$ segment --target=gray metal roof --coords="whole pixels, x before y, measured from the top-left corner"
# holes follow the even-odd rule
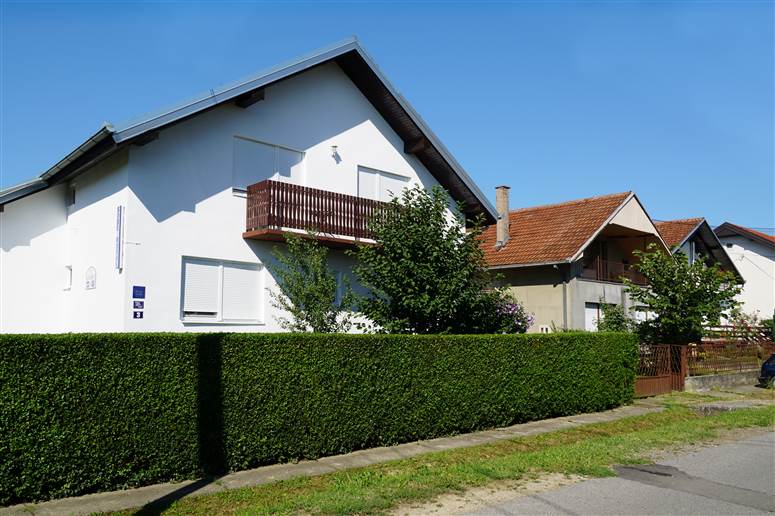
[[[413,152],[455,199],[465,201],[467,215],[483,213],[488,224],[496,220],[495,209],[471,178],[406,100],[390,83],[356,39],[352,38],[320,49],[283,64],[262,71],[250,78],[211,90],[207,93],[175,106],[114,126],[106,124],[96,133],[68,155],[36,179],[36,190],[30,191],[21,185],[0,191],[0,205],[4,204],[77,175],[126,145],[136,142],[144,136],[219,105],[329,61],[335,61],[407,144],[425,139],[428,145],[419,145]]]

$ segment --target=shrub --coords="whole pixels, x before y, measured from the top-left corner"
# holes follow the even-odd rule
[[[523,305],[514,299],[505,298],[502,303],[498,311],[498,316],[503,319],[502,329],[501,333],[525,333],[533,324],[535,319],[533,314],[529,313]]]
[[[597,324],[597,331],[604,332],[631,332],[635,330],[637,325],[636,321],[631,318],[626,312],[623,306],[616,304],[609,304],[601,300],[600,303],[602,317],[600,319]]]
[[[558,334],[453,336],[274,334],[121,334],[0,336],[0,500],[0,504],[44,499],[218,473],[296,459],[308,459],[360,449],[614,407],[632,400],[638,344],[632,334]]]
[[[718,325],[722,316],[739,303],[733,298],[741,292],[742,287],[733,273],[722,270],[717,262],[708,268],[703,259],[689,263],[687,256],[680,252],[670,255],[662,251],[653,244],[649,244],[646,251],[636,250],[632,253],[640,259],[635,266],[648,282],[648,286],[640,286],[625,278],[624,281],[631,299],[639,305],[637,310],[654,313],[655,318],[641,322],[637,328],[643,342],[654,343],[686,344],[700,341],[705,325]]]
[[[360,283],[369,293],[359,302],[359,308],[372,324],[369,329],[386,333],[433,334],[444,333],[497,333],[502,331],[503,321],[499,311],[505,302],[505,292],[501,289],[490,289],[494,279],[488,270],[481,244],[483,218],[468,222],[472,226],[466,231],[466,221],[460,205],[450,213],[452,202],[448,193],[438,186],[429,191],[418,186],[404,191],[391,201],[387,209],[381,210],[369,221],[369,228],[378,245],[359,245],[354,253],[358,261],[353,269]]]
[[[283,329],[295,332],[337,333],[349,331],[351,324],[351,310],[355,299],[346,276],[341,277],[343,282],[341,295],[338,294],[339,287],[335,273],[328,265],[327,256],[329,250],[318,241],[314,232],[310,232],[306,237],[290,233],[285,234],[287,253],[274,247],[273,252],[276,262],[268,265],[271,272],[276,276],[280,292],[271,291],[272,305],[289,315],[279,317],[278,322]]]

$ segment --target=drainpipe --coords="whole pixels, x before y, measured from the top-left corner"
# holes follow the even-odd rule
[[[562,284],[562,305],[563,327],[564,331],[568,329],[567,301],[567,285],[568,287],[567,278],[568,275],[564,272],[562,270],[558,264],[552,266],[560,273]]]

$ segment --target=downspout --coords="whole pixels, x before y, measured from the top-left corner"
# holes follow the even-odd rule
[[[567,298],[567,290],[568,284],[567,279],[569,275],[563,272],[562,273],[562,277],[563,299],[563,329],[567,331],[568,329]]]
[[[567,276],[557,263],[553,267],[560,273],[562,285],[562,305],[563,329],[566,330],[568,329],[567,303]]]

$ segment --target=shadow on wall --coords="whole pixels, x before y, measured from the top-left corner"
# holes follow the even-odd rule
[[[181,212],[195,212],[197,204],[215,195],[233,187],[234,136],[238,135],[302,150],[314,147],[366,122],[370,122],[384,134],[397,153],[403,154],[403,144],[369,102],[335,64],[331,63],[267,88],[264,100],[244,109],[229,103],[162,131],[158,139],[145,146],[132,148],[130,187],[139,200],[159,223]],[[308,174],[314,174],[315,170],[306,169]]]
[[[199,463],[199,468],[205,476],[143,506],[136,514],[143,515],[155,515],[161,513],[175,502],[217,481],[228,470],[226,458],[224,435],[222,369],[222,335],[216,334],[199,334],[196,344],[197,368],[197,412]]]
[[[6,205],[0,217],[0,239],[3,251],[7,252],[18,246],[29,246],[34,239],[51,231],[64,226],[70,217],[77,221],[72,227],[76,228],[83,221],[93,228],[98,227],[112,237],[115,224],[114,213],[118,202],[106,207],[112,216],[103,220],[102,214],[97,216],[90,214],[89,220],[79,218],[79,211],[116,194],[126,187],[126,177],[125,168],[129,154],[125,152],[120,152],[108,158],[74,180],[75,187],[75,205],[68,208],[66,196],[69,186],[62,183]],[[54,244],[59,246],[64,244],[70,236],[64,235],[63,240]]]
[[[8,252],[17,247],[28,247],[34,239],[64,225],[67,217],[65,202],[65,185],[60,185],[16,201],[5,206],[3,211],[0,215],[0,244],[4,252]]]

